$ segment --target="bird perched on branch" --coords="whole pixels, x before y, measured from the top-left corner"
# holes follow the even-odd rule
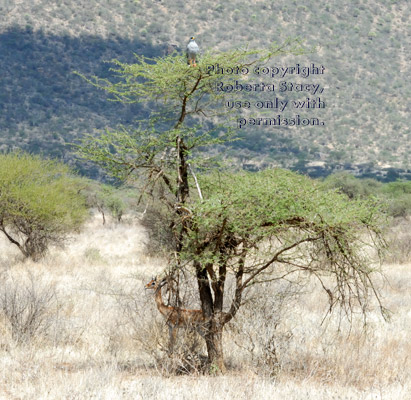
[[[192,37],[191,37],[186,49],[187,61],[188,65],[196,67],[196,57],[199,53],[200,50],[198,45],[197,44],[194,39],[196,38]]]

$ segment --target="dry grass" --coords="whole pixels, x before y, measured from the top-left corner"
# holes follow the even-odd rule
[[[348,334],[348,327],[343,320],[338,334],[338,318],[326,321],[327,327],[320,326],[327,304],[321,292],[314,286],[297,298],[291,297],[281,302],[262,295],[250,313],[246,307],[238,317],[240,322],[226,332],[226,357],[230,371],[226,376],[212,377],[199,374],[165,377],[161,366],[163,353],[159,347],[165,340],[164,322],[155,308],[151,295],[144,292],[143,285],[153,275],[162,271],[165,260],[147,257],[143,251],[147,237],[136,221],[117,225],[113,223],[103,226],[97,217],[63,250],[54,249],[41,263],[22,261],[18,253],[1,238],[0,277],[1,281],[25,281],[31,274],[36,281],[53,288],[55,297],[49,309],[47,327],[23,343],[13,340],[9,324],[4,315],[0,315],[0,399],[204,399],[214,398],[221,399],[406,399],[411,398],[411,345],[409,340],[411,329],[411,264],[386,265],[385,270],[390,283],[384,286],[385,303],[394,313],[390,323],[383,322],[376,312],[370,316],[367,332],[355,327]],[[263,315],[273,307],[281,317],[267,322]],[[270,344],[274,344],[277,361],[273,363],[273,349]]]

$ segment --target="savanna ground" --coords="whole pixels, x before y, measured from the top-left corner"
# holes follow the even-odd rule
[[[327,299],[313,282],[302,282],[298,297],[289,291],[286,284],[266,285],[257,292],[254,303],[244,307],[225,335],[225,355],[229,373],[224,376],[205,375],[195,371],[195,362],[190,374],[169,373],[170,362],[162,348],[166,347],[167,337],[164,321],[157,310],[151,293],[144,291],[144,284],[165,268],[166,260],[146,255],[147,236],[136,218],[132,218],[120,224],[110,222],[103,226],[97,215],[64,249],[54,249],[40,262],[22,261],[20,254],[1,237],[0,246],[1,310],[0,315],[0,397],[6,399],[278,399],[411,399],[411,264],[387,264],[383,267],[388,281],[380,280],[385,305],[393,312],[390,322],[384,322],[376,308],[370,315],[365,329],[359,318],[350,330],[346,320],[334,316],[323,321],[327,308]],[[27,304],[38,311],[32,322],[20,319],[16,310],[13,327],[3,310],[13,304],[13,298],[16,304]],[[21,315],[29,315],[29,307]],[[198,338],[190,336],[191,344]],[[271,317],[269,311],[275,310],[276,314]]]

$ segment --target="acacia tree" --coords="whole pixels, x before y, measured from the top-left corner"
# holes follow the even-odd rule
[[[23,153],[9,153],[0,156],[0,230],[13,245],[17,246],[24,256],[37,260],[45,254],[50,244],[59,245],[63,244],[68,234],[79,229],[87,216],[87,212],[84,199],[79,193],[82,186],[67,166],[56,161],[43,159],[39,157]]]
[[[205,146],[217,145],[227,139],[221,127],[207,130],[208,119],[225,112],[221,105],[227,98],[228,93],[215,91],[215,84],[233,82],[232,75],[218,73],[207,66],[218,66],[223,71],[229,68],[240,69],[265,62],[276,56],[286,53],[300,54],[302,50],[299,42],[291,41],[282,46],[274,46],[267,50],[235,50],[217,54],[205,53],[198,67],[187,66],[185,58],[177,55],[162,58],[148,59],[138,55],[136,64],[124,64],[115,60],[118,81],[114,82],[96,77],[87,80],[110,94],[114,100],[126,103],[145,102],[154,110],[147,124],[140,122],[137,129],[122,128],[107,131],[98,138],[90,135],[85,137],[79,148],[80,155],[96,162],[117,177],[126,180],[138,175],[145,180],[145,192],[153,194],[165,204],[173,221],[175,263],[169,272],[177,276],[184,268],[197,283],[198,295],[206,322],[205,335],[209,366],[225,371],[222,341],[224,325],[234,318],[243,301],[248,287],[267,280],[284,278],[296,273],[311,273],[319,279],[330,300],[330,309],[340,303],[346,311],[352,311],[356,303],[365,313],[367,295],[371,292],[378,296],[371,279],[372,268],[361,250],[365,230],[378,248],[381,244],[376,205],[350,201],[334,191],[326,191],[309,179],[286,171],[277,170],[251,174],[200,174],[202,162],[201,151]],[[234,281],[235,291],[227,290],[229,278]],[[241,80],[241,75],[236,75],[235,80]]]
[[[85,197],[88,208],[96,208],[102,217],[102,224],[105,225],[106,221],[106,213],[109,212],[114,219],[120,223],[126,209],[126,204],[121,195],[125,196],[125,192],[118,188],[116,188],[107,184],[103,184],[83,178],[84,186],[82,193]]]

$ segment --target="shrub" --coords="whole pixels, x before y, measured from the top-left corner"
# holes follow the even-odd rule
[[[282,358],[287,351],[292,332],[282,326],[283,317],[290,312],[304,285],[304,281],[300,281],[301,287],[296,287],[289,283],[273,281],[265,283],[258,288],[254,287],[250,289],[249,300],[244,306],[238,315],[238,319],[230,322],[229,329],[232,334],[232,338],[235,344],[250,357],[252,363],[259,375],[265,375],[273,378],[278,374],[282,367],[283,362]]]
[[[116,221],[120,222],[123,216],[130,208],[130,203],[135,195],[126,188],[118,189],[112,186],[105,184],[101,184],[95,181],[83,179],[84,185],[82,192],[85,197],[88,208],[96,208],[102,215],[103,226],[106,222],[106,213],[109,212],[110,214]]]
[[[403,195],[393,199],[390,199],[388,206],[388,210],[389,214],[390,215],[394,217],[402,217],[404,218],[411,214],[411,195],[407,194]]]
[[[390,250],[385,259],[386,262],[391,263],[405,264],[410,262],[411,258],[411,222],[410,218],[396,218],[393,222],[388,233],[387,238],[388,245]]]
[[[359,180],[353,176],[345,172],[341,172],[343,173],[338,173],[331,175],[325,179],[325,183],[326,187],[331,188],[337,188],[341,192],[345,194],[350,198],[354,198],[358,197],[363,193],[363,189]]]
[[[127,327],[131,330],[135,346],[140,349],[154,361],[155,369],[163,375],[201,373],[204,369],[206,357],[202,355],[204,348],[204,344],[200,336],[189,326],[183,326],[176,330],[175,335],[175,339],[172,351],[170,347],[170,332],[166,321],[156,308],[152,292],[148,293],[142,299],[141,292],[138,286],[128,289],[111,287],[109,291],[116,301],[120,310],[119,317],[124,317],[127,322]],[[115,342],[119,339],[114,337],[118,334],[120,324],[125,327],[121,321],[115,330],[116,334],[109,334],[114,338],[111,342],[111,351],[116,351],[116,346]],[[166,293],[163,293],[164,301],[166,301]],[[150,366],[153,366],[150,361]]]
[[[0,309],[8,322],[12,338],[18,345],[27,342],[37,335],[46,332],[53,320],[51,317],[51,310],[56,303],[55,291],[53,286],[41,283],[30,274],[27,282],[22,282],[11,279],[5,280],[1,286],[0,291]]]
[[[165,209],[158,204],[156,204],[145,212],[141,222],[142,226],[146,229],[149,236],[149,242],[147,245],[147,253],[150,255],[166,254],[174,248],[176,244],[176,239],[173,230],[173,222],[171,217],[167,213]]]
[[[17,246],[24,256],[37,260],[44,255],[50,244],[63,244],[69,232],[79,228],[86,218],[87,212],[83,197],[79,195],[79,182],[72,174],[68,167],[58,162],[23,153],[12,153],[0,156],[0,229],[11,243]]]

